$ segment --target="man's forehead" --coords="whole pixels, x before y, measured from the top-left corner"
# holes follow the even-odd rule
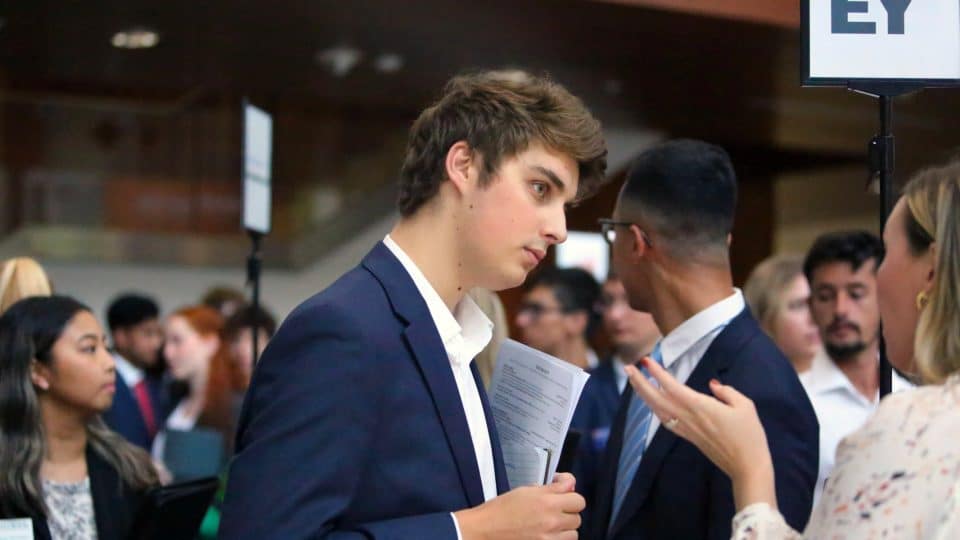
[[[870,283],[875,281],[876,277],[875,273],[877,265],[876,259],[872,258],[864,261],[855,271],[851,262],[845,261],[833,261],[822,264],[813,270],[812,275],[813,286],[832,285],[843,285],[857,283]]]

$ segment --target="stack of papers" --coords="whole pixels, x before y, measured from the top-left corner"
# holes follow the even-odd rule
[[[507,340],[501,345],[488,394],[504,457],[510,488],[526,485],[540,485],[552,482],[572,417],[589,374],[578,367],[512,340]]]

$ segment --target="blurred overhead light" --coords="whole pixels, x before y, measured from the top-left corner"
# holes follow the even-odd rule
[[[363,52],[354,47],[346,45],[340,45],[319,51],[315,54],[315,61],[326,68],[334,75],[338,77],[342,77],[349,73],[360,61],[363,56]]]
[[[383,53],[376,58],[374,62],[374,66],[377,71],[388,74],[396,73],[402,69],[404,62],[403,57],[395,53]]]
[[[141,49],[153,47],[157,45],[159,38],[157,32],[144,28],[134,28],[115,33],[111,39],[111,43],[114,47],[128,49]]]

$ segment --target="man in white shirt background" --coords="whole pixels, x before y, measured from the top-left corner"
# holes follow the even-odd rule
[[[837,446],[843,438],[863,425],[876,409],[879,401],[879,358],[880,320],[876,290],[876,272],[884,254],[882,241],[874,234],[864,231],[842,231],[822,235],[814,243],[804,260],[804,272],[811,286],[811,314],[819,330],[824,347],[821,353],[815,356],[811,369],[800,377],[815,409],[820,426],[820,463],[815,497],[818,501],[833,468]],[[912,386],[895,372],[892,389],[896,392]]]
[[[117,388],[112,406],[104,415],[104,419],[109,426],[132,443],[149,450],[153,440],[170,409],[168,396],[161,376],[152,370],[160,360],[160,351],[163,344],[163,334],[159,319],[159,307],[153,299],[143,295],[130,293],[119,296],[112,301],[107,310],[108,325],[110,330],[117,375]]]

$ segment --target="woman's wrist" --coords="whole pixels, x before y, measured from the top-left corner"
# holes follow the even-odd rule
[[[734,492],[735,505],[738,512],[752,504],[761,503],[768,503],[772,508],[777,509],[774,473],[772,463],[768,455],[766,460],[753,461],[732,479]]]

